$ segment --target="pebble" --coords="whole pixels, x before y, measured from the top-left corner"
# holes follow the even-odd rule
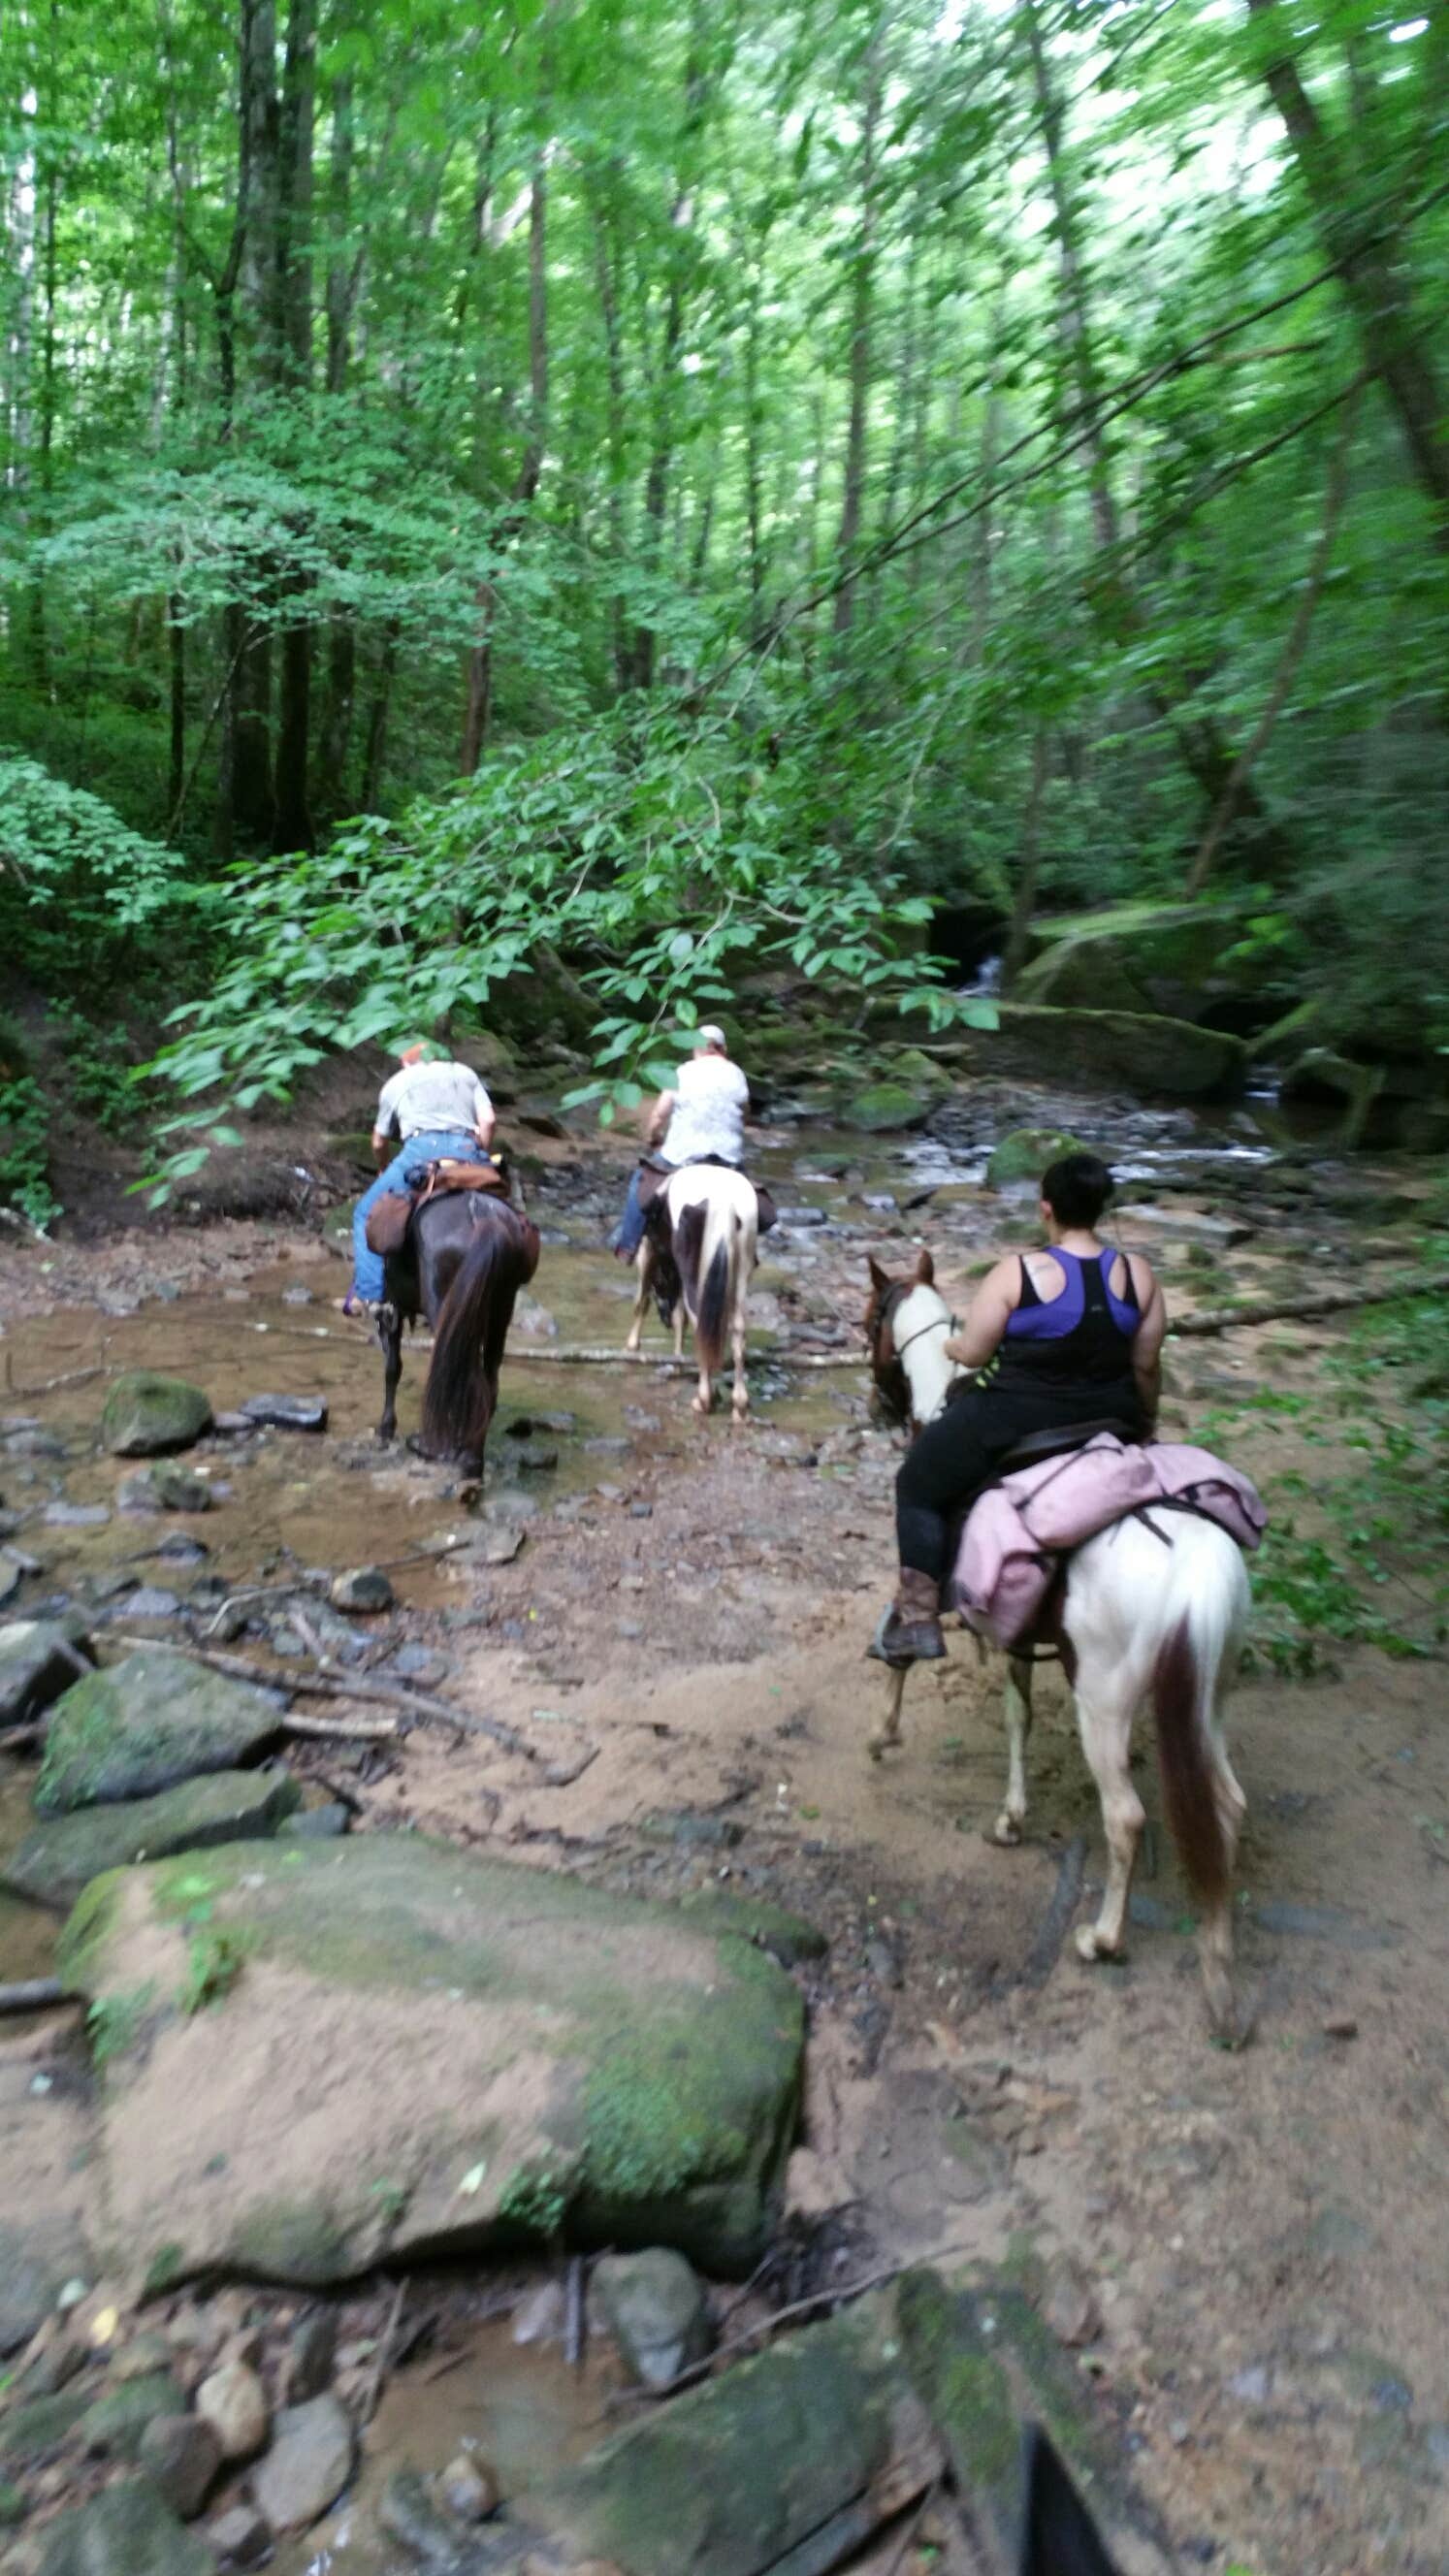
[[[629,1506],[630,1517],[641,1520],[652,1518],[654,1508],[651,1503],[636,1501]]]
[[[302,2319],[291,2334],[286,2363],[286,2390],[289,2403],[302,2402],[321,2394],[330,2384],[337,2348],[337,2320],[335,2310],[323,2308]]]
[[[334,1575],[329,1588],[329,1598],[336,1609],[355,1613],[376,1614],[393,1608],[396,1596],[387,1573],[378,1566],[362,1566]]]
[[[242,2504],[231,2508],[214,2519],[206,2528],[206,2538],[223,2567],[248,2570],[261,2564],[271,2549],[271,2532],[265,2520],[252,2506]]]
[[[559,2282],[550,2281],[542,2284],[521,2303],[514,2313],[512,2328],[512,2340],[516,2347],[562,2339],[566,2324],[566,2301],[563,2287]]]
[[[295,2531],[308,2527],[337,2500],[352,2472],[355,2434],[349,2417],[333,2395],[325,2393],[302,2405],[282,2409],[274,2422],[272,2447],[253,2473],[254,2501],[275,2532]]]
[[[133,1593],[119,1607],[117,1615],[137,1619],[169,1619],[176,1615],[180,1607],[178,1595],[156,1587],[144,1586]]]
[[[449,2511],[463,2522],[479,2522],[495,2512],[500,2501],[498,2487],[490,2471],[465,2452],[459,2452],[440,2475],[439,2490]]]
[[[203,2380],[196,2393],[195,2409],[216,2435],[223,2459],[236,2462],[253,2457],[267,2440],[270,2412],[265,2391],[256,2371],[244,2361],[229,2361]]]
[[[1350,2015],[1343,2014],[1330,2016],[1323,2021],[1322,2028],[1324,2036],[1342,2041],[1352,2040],[1357,2037],[1359,2028],[1356,2018]]]
[[[99,1527],[107,1524],[111,1516],[108,1508],[101,1504],[87,1505],[77,1504],[62,1500],[52,1502],[45,1507],[43,1518],[49,1526],[78,1528]]]

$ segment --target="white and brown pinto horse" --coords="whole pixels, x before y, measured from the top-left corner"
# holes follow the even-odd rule
[[[713,1378],[722,1371],[727,1341],[733,1347],[733,1417],[741,1421],[748,1410],[745,1352],[748,1285],[757,1260],[758,1206],[754,1186],[744,1174],[727,1165],[703,1162],[684,1165],[674,1171],[657,1197],[636,1258],[638,1288],[625,1350],[637,1353],[651,1294],[673,1326],[675,1355],[682,1356],[685,1315],[693,1330],[699,1375],[692,1410],[707,1416],[713,1401]]]
[[[1231,1880],[1245,1800],[1229,1761],[1223,1730],[1225,1705],[1236,1670],[1250,1599],[1241,1553],[1226,1531],[1201,1515],[1149,1507],[1088,1540],[1071,1554],[1053,1602],[1051,1629],[1010,1657],[1004,1705],[1009,1745],[1009,1784],[992,1836],[1000,1844],[1020,1843],[1026,1811],[1025,1751],[1032,1719],[1032,1644],[1059,1655],[1071,1684],[1083,1750],[1099,1791],[1109,1856],[1107,1881],[1098,1920],[1076,1932],[1078,1954],[1088,1962],[1122,1957],[1131,1878],[1145,1816],[1128,1770],[1133,1723],[1145,1701],[1153,1707],[1167,1816],[1200,1911],[1199,1956],[1211,2025],[1221,2039],[1238,2037],[1232,1979]],[[883,1410],[915,1431],[938,1416],[960,1372],[944,1352],[954,1323],[926,1251],[909,1278],[893,1279],[871,1260],[872,1296],[865,1316],[873,1376]],[[873,1759],[899,1742],[904,1668],[893,1672],[885,1724],[869,1743]]]

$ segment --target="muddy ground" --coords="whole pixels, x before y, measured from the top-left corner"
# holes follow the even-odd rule
[[[300,1748],[299,1768],[353,1803],[356,1830],[417,1827],[643,1893],[716,1883],[794,1905],[830,1935],[826,1963],[810,1970],[809,2097],[774,2292],[923,2255],[1014,2255],[1032,2277],[1079,2269],[1087,2294],[1072,2330],[1188,2566],[1429,2576],[1449,2554],[1449,2119],[1444,1852],[1449,1780],[1442,1666],[1347,1650],[1336,1676],[1299,1684],[1250,1673],[1234,1700],[1230,1734],[1250,1808],[1240,1867],[1240,1966],[1256,2035],[1237,2055],[1206,2042],[1184,1894],[1145,1744],[1138,1779],[1150,1815],[1128,1964],[1087,1970],[1062,1934],[1100,1876],[1101,1828],[1058,1675],[1042,1678],[1025,1844],[1007,1852],[986,1841],[1005,1775],[999,1673],[966,1639],[908,1686],[904,1748],[877,1767],[864,1754],[883,1679],[861,1652],[889,1578],[892,1438],[869,1424],[856,1343],[867,1248],[899,1267],[927,1239],[951,1290],[1030,1216],[979,1189],[982,1145],[1005,1125],[1068,1113],[1155,1194],[1121,1229],[1160,1262],[1175,1310],[1282,1287],[1344,1259],[1404,1261],[1384,1207],[1422,1191],[1414,1171],[1280,1173],[1246,1122],[1216,1135],[1129,1106],[983,1094],[921,1138],[871,1144],[783,1122],[762,1140],[762,1160],[792,1218],[764,1245],[748,1425],[692,1419],[689,1381],[658,1367],[569,1366],[562,1349],[622,1342],[629,1283],[599,1247],[623,1164],[576,1139],[549,1144],[529,1186],[545,1256],[510,1350],[481,1500],[434,1467],[371,1444],[380,1370],[367,1334],[334,1311],[346,1274],[318,1198],[305,1214],[6,1250],[0,1262],[0,1488],[36,1561],[22,1604],[65,1595],[118,1633],[198,1638],[210,1627],[265,1666],[295,1655],[283,1588],[300,1569],[387,1562],[400,1606],[358,1627],[366,1669],[409,1672],[446,1699],[517,1728],[534,1760],[427,1724],[396,1746]],[[218,1507],[193,1524],[141,1524],[112,1508],[121,1466],[93,1447],[107,1372],[144,1364],[198,1379],[221,1408],[263,1388],[328,1397],[325,1438],[272,1432],[205,1452]],[[1256,1384],[1311,1387],[1337,1328],[1276,1326],[1170,1354],[1173,1426]],[[400,2372],[371,2442],[438,2466],[471,2403],[457,2373],[433,2384]],[[0,1897],[4,1975],[43,1965],[49,1924]],[[515,2405],[576,2442],[579,2405],[531,2381]],[[1293,1435],[1263,1430],[1233,1450],[1250,1472],[1280,1472]],[[509,2347],[487,2376],[505,2416],[510,2371],[558,2371]],[[0,2055],[37,2064],[48,2034],[14,2025]],[[24,1786],[0,1779],[0,1833],[19,1832]],[[424,1350],[404,1378],[403,1430],[415,1421]]]

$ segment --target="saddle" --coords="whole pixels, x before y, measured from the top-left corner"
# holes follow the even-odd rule
[[[657,1208],[662,1215],[654,1221],[656,1234],[662,1221],[663,1194],[676,1171],[691,1168],[696,1164],[709,1165],[724,1169],[739,1170],[740,1166],[730,1164],[717,1154],[693,1158],[691,1164],[671,1166],[649,1157],[642,1158],[639,1165],[639,1206],[646,1221]],[[757,1234],[762,1235],[771,1229],[777,1220],[777,1206],[771,1194],[759,1181],[752,1181],[757,1201]]]
[[[951,1590],[954,1605],[977,1634],[1008,1651],[1031,1636],[1067,1557],[1089,1537],[1130,1516],[1164,1508],[1188,1511],[1217,1522],[1246,1553],[1258,1546],[1267,1516],[1257,1491],[1242,1472],[1195,1445],[1123,1438],[1121,1425],[1103,1423],[1032,1435],[995,1464],[992,1481],[975,1497],[958,1537]]]
[[[369,1213],[365,1231],[369,1249],[384,1258],[401,1252],[414,1216],[432,1197],[457,1192],[506,1192],[508,1174],[500,1164],[491,1160],[468,1161],[444,1157],[422,1165],[407,1175],[409,1186],[404,1192],[386,1192]]]

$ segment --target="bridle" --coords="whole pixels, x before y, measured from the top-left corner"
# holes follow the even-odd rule
[[[924,1283],[918,1280],[893,1281],[867,1311],[864,1327],[874,1383],[884,1409],[897,1424],[909,1425],[912,1417],[911,1392],[902,1354],[924,1335],[941,1330],[955,1331],[958,1320],[953,1316],[935,1317],[906,1336],[904,1342],[897,1344],[893,1328],[895,1316],[905,1299]]]

